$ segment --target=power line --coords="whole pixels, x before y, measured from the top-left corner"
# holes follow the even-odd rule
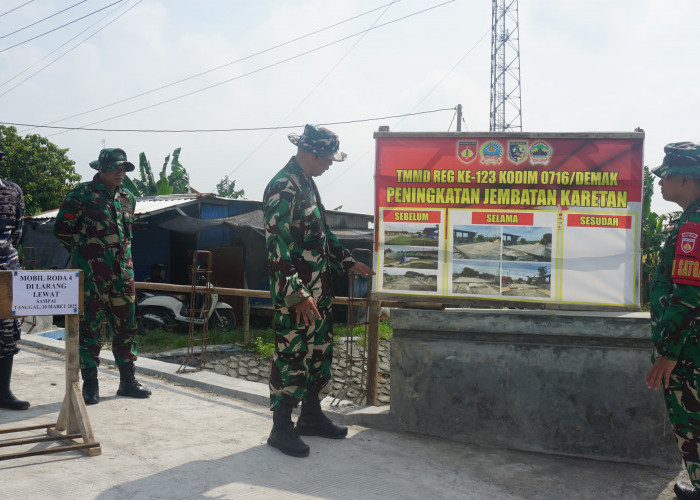
[[[179,129],[175,130],[157,129],[112,129],[80,127],[54,126],[0,121],[4,125],[38,128],[44,128],[71,131],[123,132],[142,133],[207,133],[230,132],[243,132],[273,130],[296,129],[303,128],[306,124],[298,125],[285,125],[269,127],[253,127],[218,129]],[[455,107],[450,107],[425,111],[394,115],[342,121],[320,123],[317,125],[326,125],[331,126],[376,121],[409,116],[421,115],[435,113],[445,111],[453,111]]]
[[[82,0],[77,3],[73,5],[55,13],[48,16],[35,22],[25,26],[7,34],[0,36],[0,39],[3,39],[33,26],[49,19],[69,10],[81,4],[86,2],[88,0]]]
[[[366,15],[390,5],[396,2],[391,2],[384,5],[338,22],[290,40],[224,64],[204,71],[161,86],[147,91],[142,92],[133,96],[123,99],[60,119],[49,122],[45,125],[50,125],[88,114],[97,111],[111,107],[167,88],[199,77],[252,58],[304,39],[335,27]]]
[[[93,33],[69,49],[65,52],[48,63],[12,87],[0,94],[0,97],[2,97],[27,81],[42,71],[47,68],[72,51],[103,30],[116,21],[143,1],[139,0],[137,2]],[[114,11],[107,14],[101,18],[96,22],[67,41],[42,58],[19,73],[2,83],[0,83],[1,88],[24,73],[40,62],[59,50],[70,42],[74,40],[95,26],[108,17],[120,7],[116,7]]]
[[[115,2],[83,16],[53,29],[13,45],[0,50],[0,53],[4,52],[21,45],[51,33],[86,18],[110,7],[125,0],[116,0]]]
[[[82,127],[88,127],[140,112],[149,109],[200,93],[225,84],[279,65],[301,57],[355,37],[365,33],[426,12],[453,2],[456,0],[449,0],[433,6],[384,23],[353,34],[315,48],[287,58],[246,73],[187,93],[134,110],[84,125]],[[58,135],[65,132],[60,132],[52,135]]]
[[[2,17],[14,11],[19,9],[24,6],[28,5],[28,4],[33,2],[35,0],[28,0],[28,1],[1,14],[0,13],[0,17]]]
[[[362,40],[366,34],[366,31],[325,74],[317,83],[297,104],[281,121],[282,122],[286,120],[303,104],[342,62],[354,49]],[[274,129],[237,165],[232,169],[228,176],[231,176],[247,162],[272,136],[274,133]],[[375,25],[395,2],[392,2],[384,7],[386,7],[373,22],[370,26],[370,28]]]
[[[425,94],[411,110],[411,112],[417,108],[422,103],[436,90],[449,75],[451,75],[462,62],[482,41],[491,30],[489,27],[482,35],[477,42],[473,45],[465,52],[445,75],[431,88],[429,92]],[[349,172],[369,153],[371,149],[368,149],[351,165],[344,169],[335,177],[327,183],[326,183],[324,187],[328,187],[337,181]],[[409,112],[401,118],[411,116]],[[397,128],[403,120],[401,120],[396,125]]]

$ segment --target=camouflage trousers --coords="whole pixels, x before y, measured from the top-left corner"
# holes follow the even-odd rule
[[[669,414],[669,418],[674,431],[679,451],[684,462],[691,481],[696,488],[700,488],[700,401],[698,393],[698,382],[700,378],[700,373],[686,374],[675,371],[671,372],[669,387],[664,389],[665,402]]]
[[[16,343],[20,337],[20,333],[19,322],[15,319],[0,319],[0,358],[2,358],[16,354],[19,350]]]
[[[295,324],[296,314],[293,309],[288,314],[276,311],[273,319],[276,341],[276,346],[272,361],[270,380],[271,409],[275,409],[283,400],[296,407],[299,402],[304,400],[308,389],[322,395],[331,377],[331,368],[333,353],[333,325],[330,305],[327,307],[317,307],[322,317],[306,327],[305,323]]]
[[[121,366],[137,359],[137,352],[134,340],[137,329],[135,310],[135,288],[134,281],[117,279],[113,281],[96,283],[92,281],[90,275],[86,274],[85,281],[83,317],[80,322],[80,365],[81,369],[99,366],[99,356],[103,343],[103,332],[112,336],[112,350],[116,365]]]

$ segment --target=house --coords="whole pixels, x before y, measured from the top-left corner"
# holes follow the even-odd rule
[[[213,281],[218,287],[268,289],[267,266],[262,203],[257,201],[224,198],[211,194],[188,193],[137,198],[133,228],[132,254],[136,281],[144,281],[153,264],[160,264],[163,269],[166,283],[189,284],[188,266],[192,266],[192,256],[195,250],[207,250],[213,253]],[[34,247],[37,269],[61,269],[70,267],[70,256],[53,237],[53,227],[58,209],[26,217],[23,241],[24,247]],[[334,211],[326,211],[327,223],[343,244],[353,251],[365,253],[365,262],[371,265],[372,260],[373,230],[368,228],[373,219],[371,215]],[[239,320],[242,309],[242,299],[232,297],[224,299],[233,306]],[[348,295],[345,287],[338,295]],[[250,302],[264,302],[261,298]]]

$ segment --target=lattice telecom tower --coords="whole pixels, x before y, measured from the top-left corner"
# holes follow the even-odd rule
[[[491,72],[490,111],[490,131],[500,132],[509,131],[522,131],[519,37],[518,0],[492,0]]]

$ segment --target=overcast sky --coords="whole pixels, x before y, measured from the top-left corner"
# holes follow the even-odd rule
[[[453,107],[461,103],[468,132],[489,130],[490,37],[491,3],[487,0],[356,0],[352,1],[290,0],[84,0],[2,0],[0,12],[0,122],[111,129],[169,130],[296,127],[289,129],[203,133],[150,133],[32,129],[68,151],[84,181],[95,173],[88,166],[103,146],[124,148],[133,162],[144,151],[156,171],[173,148],[182,147],[181,162],[190,173],[192,186],[200,192],[216,192],[216,183],[229,174],[250,200],[260,200],[266,183],[295,152],[286,134],[300,131],[304,123],[360,122],[328,126],[338,134],[349,160],[335,164],[318,182],[326,207],[362,213],[373,213],[374,132],[382,124],[394,131],[455,131]],[[640,126],[646,132],[645,163],[653,167],[661,163],[664,143],[700,139],[698,112],[700,106],[698,53],[700,4],[697,0],[658,1],[648,0],[526,0],[519,3],[523,132],[629,132]],[[657,187],[653,208],[660,213],[678,208],[660,198]],[[447,110],[402,118],[370,119],[443,109]],[[21,43],[83,16],[87,17],[36,39]],[[17,126],[22,135],[31,129]],[[21,29],[51,15],[46,21]]]

